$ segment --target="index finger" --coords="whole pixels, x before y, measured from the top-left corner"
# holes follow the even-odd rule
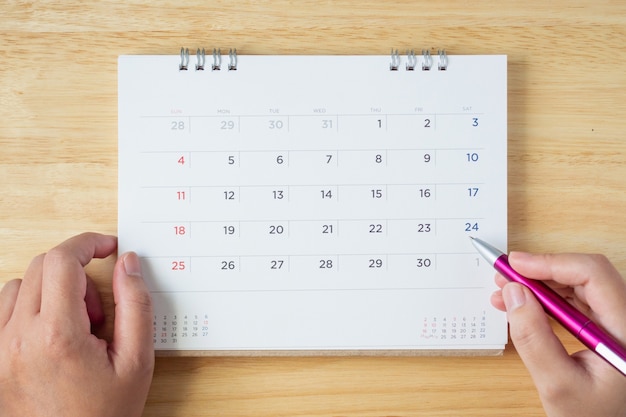
[[[87,287],[87,279],[84,267],[94,258],[103,258],[109,256],[116,249],[117,241],[115,237],[93,233],[84,233],[69,239],[52,249],[45,255],[43,267],[41,309],[42,317],[74,323],[79,323],[80,326],[89,330],[90,323],[85,302]]]

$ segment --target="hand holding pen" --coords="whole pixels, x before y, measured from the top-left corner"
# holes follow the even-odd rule
[[[547,414],[551,417],[565,416],[569,417],[586,416],[600,417],[626,415],[626,377],[592,351],[588,349],[569,355],[553,331],[543,307],[528,288],[518,283],[511,282],[500,274],[496,274],[496,283],[501,289],[493,294],[492,303],[495,307],[507,312],[511,338],[534,381]],[[610,262],[602,255],[563,254],[535,255],[512,251],[508,258],[511,267],[520,274],[544,282],[598,325],[611,333],[612,337],[623,346],[626,346],[626,283]]]

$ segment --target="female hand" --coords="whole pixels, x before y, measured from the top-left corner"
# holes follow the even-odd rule
[[[0,408],[3,416],[139,417],[142,413],[151,381],[154,363],[152,332],[152,310],[149,292],[142,278],[139,260],[135,253],[127,253],[118,258],[113,275],[113,293],[115,301],[115,317],[113,338],[110,344],[91,333],[91,325],[105,320],[97,289],[86,275],[84,268],[93,258],[103,258],[113,254],[117,245],[116,237],[85,233],[68,240],[33,260],[22,279],[7,282],[0,293]]]
[[[501,289],[492,295],[492,305],[507,312],[511,338],[519,354],[529,371],[537,388],[546,413],[551,417],[626,416],[626,377],[588,349],[569,355],[553,331],[548,318],[541,306],[529,290],[520,284],[509,282],[497,273],[496,282]],[[509,256],[509,262],[516,271],[527,277],[544,281],[621,343],[626,346],[626,283],[614,267],[604,256],[575,254],[537,255],[513,251]]]

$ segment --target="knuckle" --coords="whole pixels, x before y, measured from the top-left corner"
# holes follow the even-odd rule
[[[6,377],[10,378],[13,376],[21,374],[27,362],[24,351],[25,349],[24,341],[18,337],[13,337],[6,341],[6,345],[3,344],[3,356],[0,362],[2,379]],[[3,385],[4,381],[0,381],[0,385]]]
[[[533,326],[525,323],[521,323],[514,326],[510,326],[511,339],[514,341],[515,345],[518,350],[528,351],[530,349],[534,349],[536,345],[537,341],[535,336],[536,334],[534,331]]]
[[[612,264],[606,256],[602,254],[592,254],[588,255],[589,258],[591,263],[596,265],[601,268],[605,269],[606,268],[612,268]]]
[[[23,356],[24,348],[24,342],[22,338],[18,336],[11,338],[8,342],[7,356],[9,363],[14,364],[19,362]]]
[[[550,380],[545,382],[538,386],[539,393],[544,402],[555,404],[560,404],[567,401],[572,398],[572,381],[566,379],[558,375]]]
[[[22,283],[22,279],[20,278],[14,278],[16,279],[12,279],[7,282],[0,288],[0,292],[7,291],[5,292],[15,291],[13,292],[18,292],[20,288]]]
[[[32,341],[20,334],[14,332],[12,336],[10,336],[3,342],[2,347],[3,352],[2,359],[2,367],[8,370],[10,375],[19,375],[30,363],[31,353],[34,348]]]
[[[50,357],[58,359],[66,357],[72,353],[75,348],[75,343],[73,338],[67,336],[67,332],[58,326],[52,323],[48,323],[42,331],[41,334],[41,339],[43,347]]]
[[[153,307],[152,306],[152,300],[150,294],[146,291],[138,291],[131,296],[128,300],[133,309],[137,311],[142,314],[147,314],[152,316]]]
[[[33,270],[36,269],[42,265],[47,254],[45,253],[40,253],[40,254],[33,258],[30,263],[29,266],[29,270]]]
[[[604,278],[614,276],[619,274],[612,263],[605,255],[601,254],[590,254],[586,256],[588,260],[587,267],[587,272],[589,276],[594,276],[600,278]]]
[[[44,259],[44,263],[46,266],[53,265],[57,265],[63,262],[67,258],[68,254],[66,249],[62,246],[58,246],[51,249],[45,254]]]
[[[154,354],[151,352],[145,352],[141,353],[137,352],[137,353],[131,356],[126,358],[127,372],[141,379],[148,378],[152,376],[154,368]]]

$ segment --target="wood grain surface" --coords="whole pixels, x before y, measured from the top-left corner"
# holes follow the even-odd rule
[[[236,48],[240,54],[386,54],[392,49],[445,49],[448,54],[507,54],[509,76],[509,248],[541,252],[579,251],[605,253],[623,274],[626,270],[626,196],[624,184],[626,180],[626,3],[622,1],[404,1],[400,0],[288,1],[121,1],[3,1],[0,8],[0,282],[21,276],[32,258],[70,236],[87,230],[115,234],[117,218],[117,56],[124,54],[176,54],[181,47]],[[145,417],[168,416],[532,416],[544,414],[531,380],[511,345],[501,357],[430,357],[158,358]],[[111,318],[110,278],[113,259],[88,266],[102,291]],[[579,350],[582,346],[558,328],[569,351]]]

